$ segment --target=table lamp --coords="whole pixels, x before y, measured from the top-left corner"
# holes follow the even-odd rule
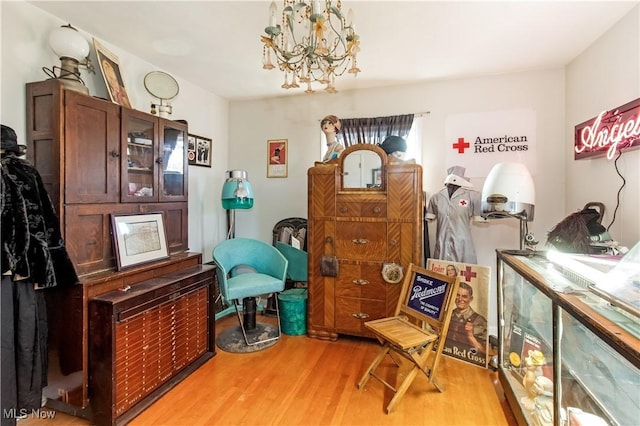
[[[88,41],[75,28],[69,24],[57,28],[50,33],[49,42],[51,48],[60,59],[61,63],[60,67],[54,66],[51,70],[43,66],[43,71],[52,78],[59,79],[67,89],[89,94],[89,91],[80,76],[79,66],[83,66],[90,72],[94,72],[89,58],[90,48]],[[59,75],[55,74],[58,69]]]

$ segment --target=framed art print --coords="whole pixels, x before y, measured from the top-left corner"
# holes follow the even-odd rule
[[[131,108],[131,104],[128,97],[117,56],[111,52],[97,40],[94,37],[94,46],[99,64],[106,86],[109,97],[111,101],[125,107]]]
[[[212,139],[200,136],[189,134],[188,139],[187,153],[188,157],[188,164],[197,166],[212,167]]]
[[[112,214],[111,217],[114,252],[119,270],[140,264],[168,258],[168,247],[166,233],[164,225],[164,216],[162,212],[156,213],[132,214]]]
[[[267,140],[267,151],[268,155],[267,162],[267,177],[271,178],[282,177],[286,178],[288,173],[288,158],[287,139],[280,139],[276,140]]]

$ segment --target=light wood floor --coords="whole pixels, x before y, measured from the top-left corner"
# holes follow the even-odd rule
[[[206,363],[131,422],[130,426],[165,425],[378,425],[472,425],[480,426],[516,425],[513,415],[506,404],[494,373],[444,356],[438,373],[439,383],[445,387],[445,392],[440,393],[427,383],[427,378],[419,375],[391,415],[386,415],[384,409],[391,397],[391,392],[375,379],[370,380],[363,390],[358,390],[355,385],[377,352],[378,346],[373,340],[340,337],[335,343],[299,336],[284,336],[274,347],[257,352],[245,354],[235,354],[217,350],[217,355]],[[91,422],[61,413],[55,413],[55,419],[29,418],[18,422],[18,426],[86,426]],[[393,384],[397,370],[390,360],[382,362],[386,369],[378,370]],[[217,330],[237,325],[237,318],[233,314],[218,321]],[[270,322],[270,318],[259,316],[258,322]]]

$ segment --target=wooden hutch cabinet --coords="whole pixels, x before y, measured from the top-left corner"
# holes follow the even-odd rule
[[[317,164],[308,170],[308,244],[309,263],[308,336],[336,341],[338,334],[373,337],[364,327],[364,322],[392,315],[398,299],[401,283],[392,284],[385,281],[381,273],[383,264],[394,262],[406,269],[409,263],[422,264],[423,201],[421,165],[402,162],[390,162],[382,149],[373,145],[364,144],[346,148],[339,159]],[[337,277],[321,276],[320,259],[324,253],[338,256],[339,272]]]
[[[114,265],[110,234],[110,213],[164,212],[169,254],[183,252],[188,248],[187,207],[187,160],[186,153],[187,125],[122,107],[107,101],[66,90],[56,79],[27,84],[27,157],[40,172],[60,217],[67,248],[79,274],[109,269]]]
[[[187,123],[168,120],[67,89],[56,79],[26,84],[27,128],[27,158],[39,171],[58,214],[67,250],[81,281],[79,285],[52,289],[47,294],[49,317],[49,386],[44,390],[51,407],[93,419],[92,410],[100,415],[94,420],[101,424],[113,424],[139,411],[154,400],[186,372],[214,355],[214,317],[213,313],[215,272],[213,267],[202,265],[202,254],[188,252],[188,198]],[[173,321],[185,325],[188,335],[184,331],[165,327],[166,332],[179,339],[169,343],[175,347],[194,345],[187,340],[194,338],[202,344],[186,357],[162,358],[162,362],[174,362],[153,385],[140,390],[129,405],[118,406],[117,411],[105,410],[104,395],[109,395],[108,405],[121,396],[117,390],[109,391],[106,379],[121,361],[120,341],[107,342],[106,337],[117,339],[123,324],[137,324],[138,319],[152,315],[160,322]],[[163,212],[170,258],[117,271],[111,235],[111,214]],[[138,347],[141,356],[153,356],[146,345]],[[136,375],[131,383],[142,383]],[[89,315],[90,306],[94,306],[95,314]],[[92,388],[90,383],[99,384],[100,389]]]

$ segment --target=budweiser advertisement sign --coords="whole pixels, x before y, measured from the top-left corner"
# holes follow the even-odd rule
[[[575,160],[606,155],[608,159],[612,159],[617,151],[635,149],[640,148],[640,98],[635,100],[613,110],[601,112],[598,116],[583,123],[575,126],[574,156]]]

